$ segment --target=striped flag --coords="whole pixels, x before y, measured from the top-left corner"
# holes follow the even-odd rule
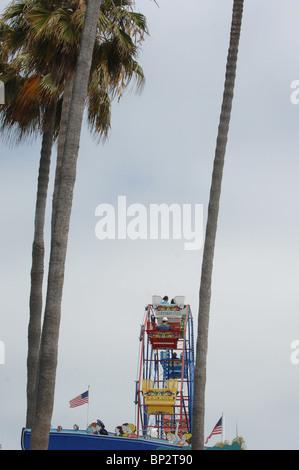
[[[83,404],[88,403],[88,400],[89,392],[87,391],[81,394],[69,401],[70,405],[70,408],[72,408],[83,405]]]
[[[208,441],[213,435],[217,435],[222,434],[222,417],[221,417],[213,429],[211,433],[207,439],[206,439],[205,443],[206,445]]]

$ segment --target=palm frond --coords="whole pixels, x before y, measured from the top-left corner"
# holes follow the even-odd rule
[[[4,110],[0,117],[0,124],[2,131],[6,127],[8,133],[18,133],[20,137],[40,132],[46,107],[52,100],[58,100],[55,133],[55,139],[59,132],[59,112],[66,76],[75,70],[79,44],[84,22],[84,9],[83,1],[73,0],[15,0],[5,11],[0,20],[0,72],[10,73],[11,77],[7,87],[10,106]],[[144,73],[137,60],[141,45],[148,31],[145,16],[133,10],[134,0],[107,0],[102,3],[98,24],[98,34],[94,49],[92,68],[89,83],[88,95],[86,100],[88,111],[88,125],[93,135],[103,139],[107,138],[110,126],[112,100],[121,98],[130,85],[140,92],[145,82]]]
[[[111,101],[109,95],[104,90],[100,90],[97,94],[88,94],[87,115],[87,119],[89,128],[92,135],[97,141],[104,140],[108,137],[108,135],[111,125]]]

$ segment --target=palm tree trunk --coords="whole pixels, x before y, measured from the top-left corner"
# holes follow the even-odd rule
[[[57,157],[55,177],[54,188],[52,203],[52,231],[54,226],[55,216],[55,210],[57,201],[60,175],[61,164],[65,145],[65,141],[68,122],[71,103],[72,95],[74,80],[74,72],[68,75],[65,81],[61,114],[59,133],[58,143],[57,148]]]
[[[101,0],[88,0],[86,9],[84,26],[80,46],[80,50],[76,70],[74,86],[64,153],[61,166],[60,180],[54,225],[52,234],[47,295],[41,342],[35,419],[31,435],[30,450],[44,450],[48,449],[49,432],[53,410],[58,352],[59,331],[66,255],[74,186],[76,177],[76,170],[85,98],[86,98],[93,51],[96,35],[97,24],[101,5]]]
[[[43,288],[44,268],[44,227],[48,187],[49,180],[50,164],[53,140],[56,107],[56,103],[47,107],[45,115],[38,181],[35,216],[34,239],[33,241],[32,252],[31,285],[30,298],[30,313],[28,329],[28,345],[27,368],[27,406],[26,427],[31,428],[33,421],[35,409],[36,381],[37,375],[41,330],[41,322],[43,297],[42,292]]]
[[[28,348],[27,371],[27,407],[26,428],[32,428],[34,419],[36,396],[36,381],[38,365],[41,330],[41,323],[43,296],[42,292],[44,273],[44,225],[46,206],[49,178],[50,162],[53,140],[56,106],[47,108],[45,120],[42,146],[40,164],[38,188],[36,206],[35,230],[32,253],[31,287],[30,300],[30,317],[28,331]],[[64,148],[66,131],[68,120],[74,80],[74,74],[71,74],[66,80],[64,89],[57,154],[56,172],[52,205],[52,222],[55,218],[55,206],[57,197],[61,162]]]
[[[206,369],[208,346],[208,336],[210,309],[212,275],[214,254],[222,179],[231,112],[234,92],[238,52],[242,20],[244,0],[234,0],[229,49],[227,59],[225,85],[216,146],[214,164],[211,187],[205,238],[199,296],[198,331],[196,350],[196,359],[194,385],[193,426],[192,445],[192,449],[197,450],[204,450],[204,444],[205,392],[206,382]]]

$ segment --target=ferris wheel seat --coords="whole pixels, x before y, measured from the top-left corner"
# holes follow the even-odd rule
[[[163,296],[157,295],[152,295],[152,303],[154,307],[156,307],[160,304],[161,304],[163,300],[162,297]]]
[[[152,379],[144,379],[142,383],[142,392],[145,400],[145,404],[148,408],[148,414],[165,414],[163,413],[174,414],[174,407],[178,390],[178,381],[172,379],[165,381],[165,388],[155,388]]]
[[[172,300],[172,303],[168,305],[173,307],[175,307],[173,306],[184,307],[185,301],[185,295],[177,295],[179,296],[175,296]],[[169,304],[163,304],[163,302],[162,296],[154,294],[152,296],[152,304],[154,308],[158,307],[162,303],[164,307]]]
[[[185,306],[181,307],[177,305],[160,305],[158,306],[153,308],[152,310],[155,320],[158,324],[159,325],[161,324],[164,317],[167,317],[169,324],[176,323],[183,321],[186,317],[188,306]]]
[[[153,349],[177,349],[177,342],[179,338],[181,330],[181,323],[174,323],[170,324],[168,330],[162,330],[160,326],[153,322],[148,321],[147,326],[147,332],[149,339]]]
[[[167,377],[175,379],[180,379],[182,375],[182,359],[180,358],[175,358],[167,357],[167,352],[161,352],[161,364],[163,368],[164,373]],[[188,359],[185,359],[184,364],[184,372],[183,377],[186,378],[188,377]]]

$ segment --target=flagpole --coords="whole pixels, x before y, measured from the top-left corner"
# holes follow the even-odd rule
[[[225,416],[223,412],[222,414],[222,442],[224,442],[225,438]]]
[[[90,385],[88,385],[88,395],[87,410],[87,428],[89,425],[89,410],[90,394]]]

